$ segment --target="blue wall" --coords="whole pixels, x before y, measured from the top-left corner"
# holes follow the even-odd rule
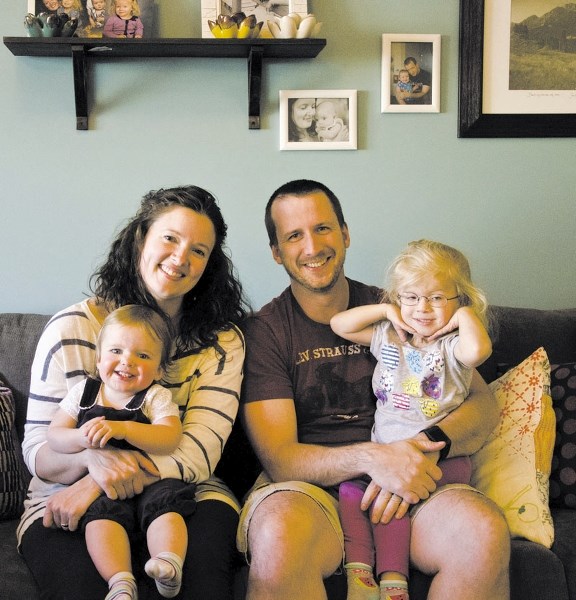
[[[0,52],[0,311],[54,312],[88,293],[88,277],[106,253],[110,240],[147,190],[191,182],[208,188],[218,197],[229,226],[229,245],[242,280],[256,308],[286,286],[285,272],[270,259],[263,223],[263,209],[268,196],[279,185],[292,178],[316,178],[328,184],[342,199],[353,239],[348,259],[348,275],[376,283],[381,282],[387,262],[410,240],[426,236],[456,245],[469,256],[476,279],[494,303],[514,306],[559,308],[576,306],[576,184],[574,139],[457,140],[458,1],[405,0],[401,2],[312,0],[310,7],[323,22],[327,46],[316,59],[265,63],[262,130],[247,130],[247,78],[245,61],[236,59],[159,59],[98,63],[91,72],[94,83],[89,131],[76,131],[71,60],[63,58],[14,57],[3,44]],[[359,151],[278,151],[278,89],[358,89]],[[442,33],[442,94],[440,114],[380,114],[381,37],[382,33]],[[160,28],[165,37],[200,37],[200,0],[160,2]],[[0,30],[3,36],[24,35],[25,0],[3,2]]]

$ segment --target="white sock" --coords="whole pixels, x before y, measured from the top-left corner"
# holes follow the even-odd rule
[[[158,591],[163,597],[172,598],[176,596],[180,591],[182,580],[182,571],[183,561],[179,556],[171,552],[161,552],[156,556],[148,560],[145,566],[145,571],[147,575],[155,579]]]
[[[105,600],[137,600],[138,596],[137,587],[134,575],[130,572],[118,572],[108,580],[109,592],[105,598]]]

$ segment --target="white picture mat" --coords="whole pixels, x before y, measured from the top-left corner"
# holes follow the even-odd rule
[[[570,90],[509,90],[510,42],[511,0],[485,0],[483,74],[483,87],[482,110],[483,114],[539,114],[576,113],[576,91]]]
[[[357,150],[357,90],[280,90],[279,94],[280,100],[279,116],[280,120],[280,150]],[[325,98],[348,99],[348,141],[332,142],[325,142],[315,141],[309,142],[289,141],[289,119],[288,100],[294,98],[313,98],[318,99]]]
[[[441,34],[382,34],[382,41],[381,112],[429,112],[436,113],[440,112],[440,93],[441,43]],[[391,98],[394,83],[391,69],[392,55],[392,44],[399,42],[432,43],[432,91],[430,104],[411,104],[401,105],[392,103]]]

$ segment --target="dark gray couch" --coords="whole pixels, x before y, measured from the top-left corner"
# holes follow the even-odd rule
[[[498,377],[500,365],[512,366],[520,362],[540,346],[544,346],[552,363],[576,362],[576,309],[556,310],[542,310],[500,307],[491,307],[491,313],[496,324],[496,337],[493,354],[480,370],[488,382]],[[512,549],[511,576],[512,600],[576,600],[576,509],[552,507],[555,529],[555,542],[551,550],[526,540],[513,540]],[[48,316],[33,314],[0,314],[0,379],[13,390],[16,406],[16,429],[21,440],[25,417],[30,369],[35,346]],[[12,599],[23,598],[34,600],[40,597],[26,565],[17,553],[15,545],[15,531],[17,520],[1,520],[0,525],[0,598]],[[236,451],[245,444],[237,434],[231,444],[235,450],[226,452],[220,471],[240,496],[247,488],[256,471],[251,458],[245,461],[245,453]],[[425,599],[428,583],[427,578],[415,573],[411,578],[412,600]],[[345,580],[341,577],[332,577],[327,583],[330,600],[345,599]],[[237,597],[241,599],[244,577],[238,577]]]

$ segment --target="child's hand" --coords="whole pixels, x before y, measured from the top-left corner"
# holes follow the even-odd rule
[[[475,313],[472,308],[467,306],[459,307],[446,325],[427,338],[430,341],[434,340],[446,334],[455,330],[459,329],[460,325],[460,319],[467,313],[475,315]]]
[[[125,435],[125,426],[124,422],[118,421],[111,421],[107,420],[103,417],[98,417],[87,422],[82,428],[85,428],[85,435],[89,443],[91,448],[103,448],[111,438],[118,439],[124,439]]]
[[[386,304],[386,319],[391,323],[399,337],[404,343],[407,339],[407,334],[415,334],[415,330],[404,322],[401,315],[400,307],[394,304]]]

